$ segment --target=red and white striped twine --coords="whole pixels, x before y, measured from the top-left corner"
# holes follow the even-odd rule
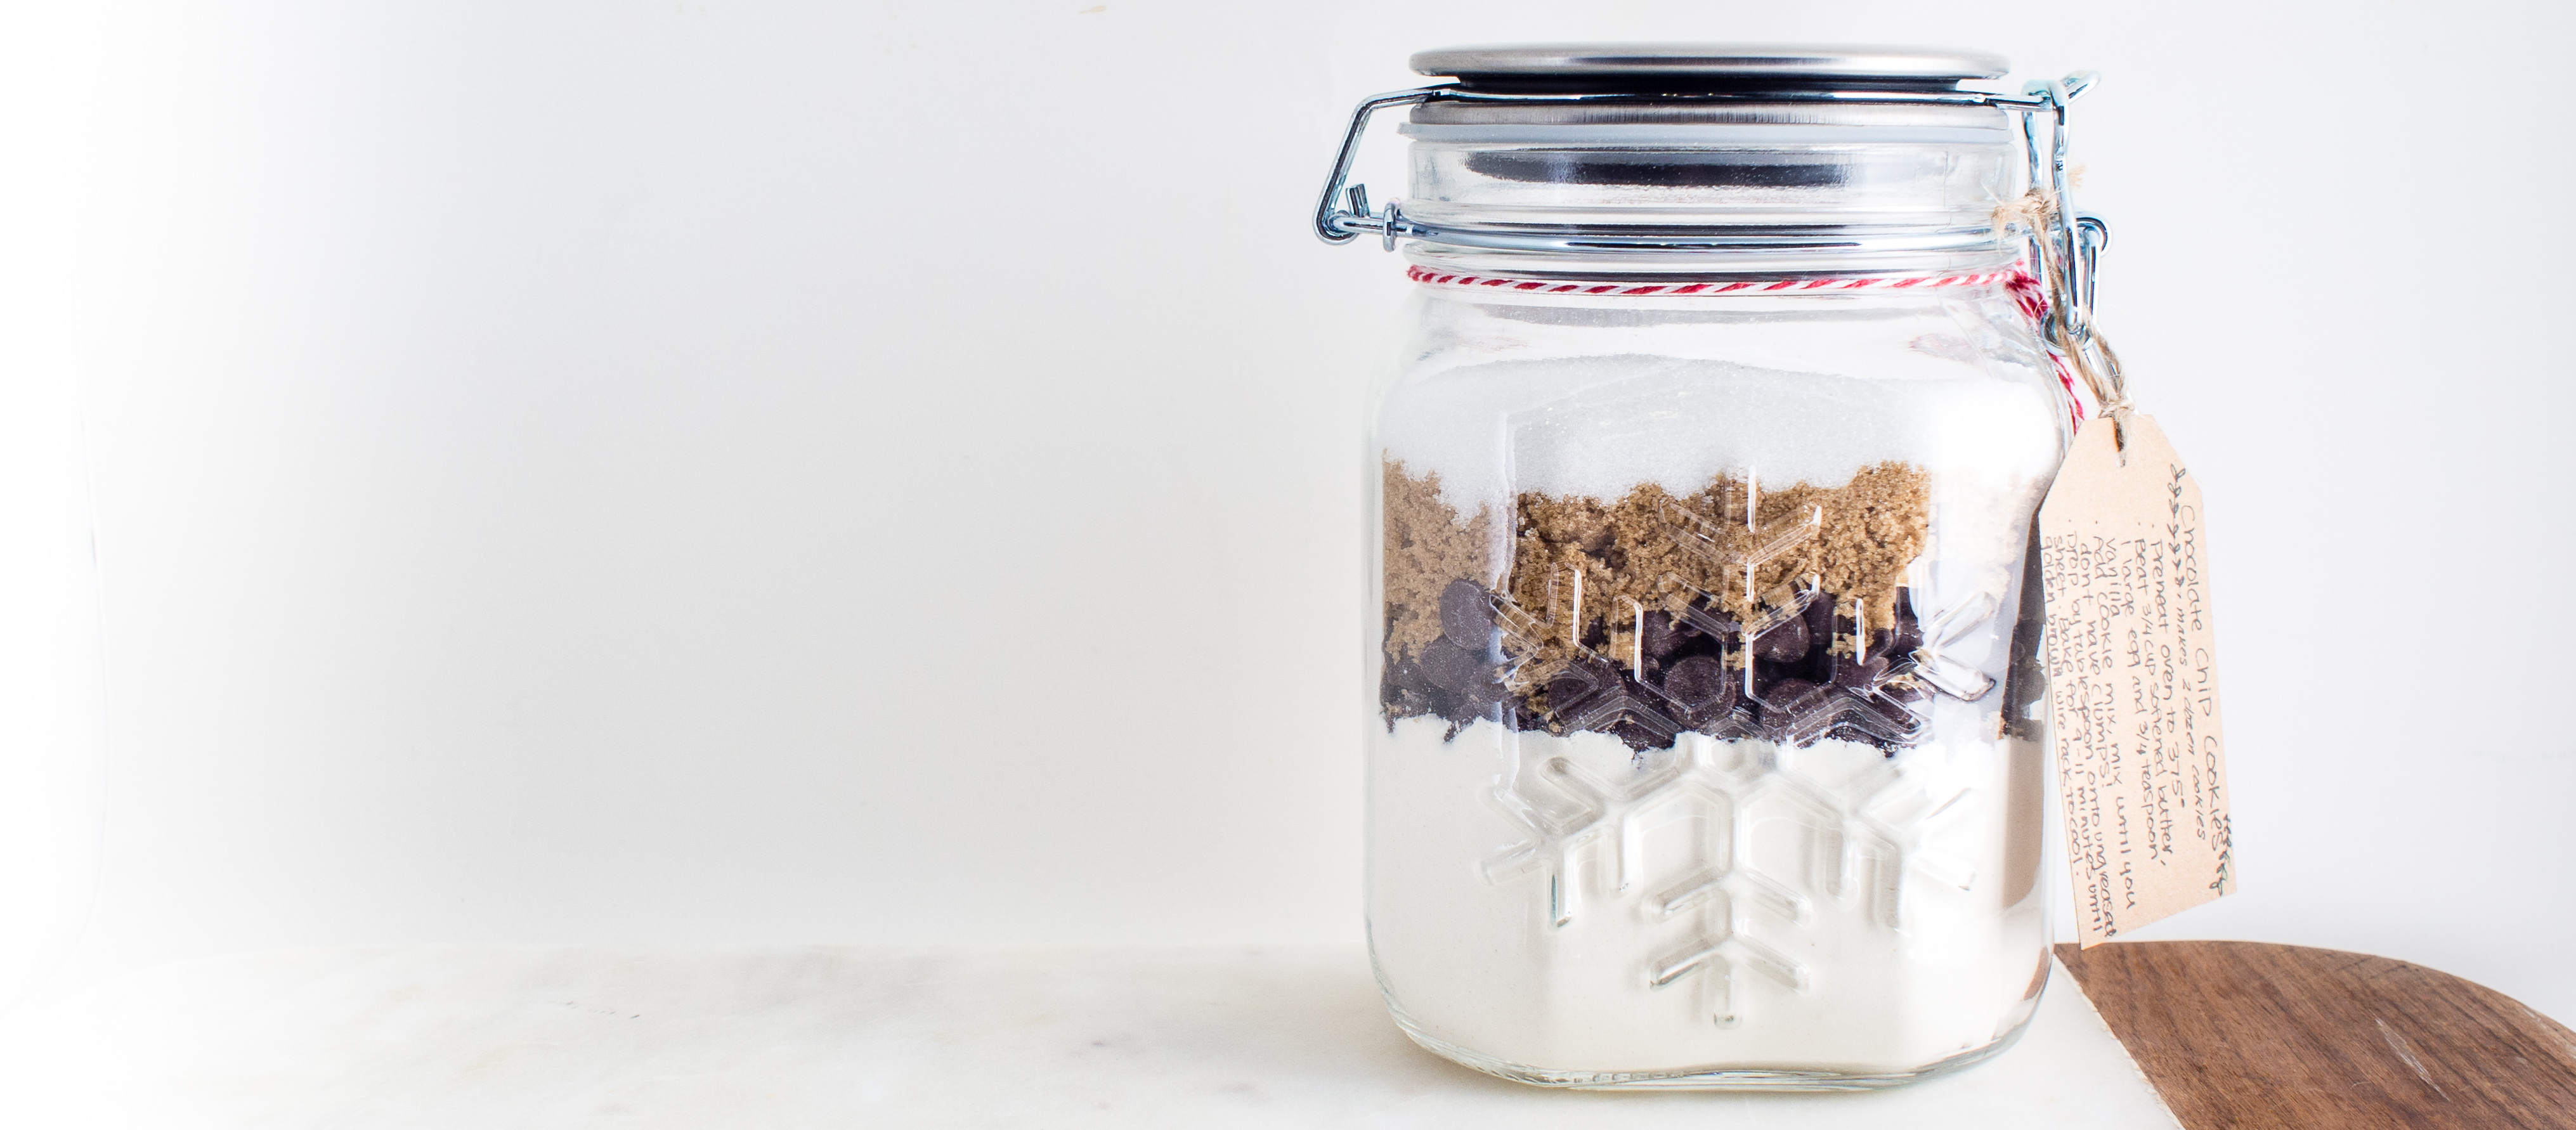
[[[1528,293],[1621,296],[1674,296],[1872,290],[1900,290],[2000,284],[2006,286],[2022,312],[2036,323],[2044,323],[2048,307],[2044,286],[2021,266],[1970,274],[1900,277],[1826,278],[1630,285],[1615,283],[1556,282],[1449,273],[1415,265],[1408,268],[1407,277],[1416,283]],[[2059,380],[2065,388],[2073,422],[2079,430],[2088,413],[2069,362],[2052,346],[2047,350]]]
[[[1745,292],[1760,293],[1874,289],[1895,290],[1934,287],[1984,285],[2011,281],[2016,276],[2029,277],[2017,267],[1972,274],[1938,276],[1798,279],[1632,285],[1612,283],[1552,282],[1446,273],[1417,265],[1408,268],[1408,278],[1418,283],[1487,288],[1533,293],[1634,296],[1712,295]]]

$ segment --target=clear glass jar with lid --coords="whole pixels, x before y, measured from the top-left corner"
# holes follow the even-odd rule
[[[1373,401],[1366,912],[1373,960],[1390,1009],[1414,1040],[1461,1063],[1523,1082],[1590,1087],[1855,1087],[1899,1082],[1993,1055],[2028,1022],[2048,975],[2046,899],[2039,889],[2045,707],[2031,538],[2036,510],[2087,407],[2065,365],[2101,228],[2063,208],[2063,108],[2083,79],[2003,95],[1966,86],[2005,73],[1996,56],[1946,51],[1721,45],[1546,45],[1423,52],[1413,69],[1456,81],[1364,102],[1315,218],[1319,236],[1403,246],[1413,281],[1407,341]],[[1409,104],[1410,192],[1380,210],[1343,182],[1371,112]]]

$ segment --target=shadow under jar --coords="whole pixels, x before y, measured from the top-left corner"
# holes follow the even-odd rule
[[[1339,229],[1410,237],[1409,337],[1374,399],[1367,899],[1370,948],[1387,1002],[1407,1034],[1436,1053],[1509,1079],[1569,1086],[1839,1088],[1897,1083],[1999,1052],[2031,1017],[2048,972],[2046,898],[2038,889],[2044,725],[2032,523],[2082,410],[2041,338],[2042,295],[2021,268],[2028,236],[1994,218],[2032,174],[2013,112],[1941,95],[2004,70],[1992,56],[1935,52],[1551,47],[1426,52],[1415,70],[1459,77],[1468,96],[1419,100],[1410,114],[1412,188],[1401,208]],[[1812,94],[1874,90],[1889,100],[1844,105]]]

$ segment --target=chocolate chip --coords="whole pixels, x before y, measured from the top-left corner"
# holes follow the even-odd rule
[[[1864,660],[1854,660],[1847,657],[1836,658],[1832,679],[1834,683],[1855,693],[1869,693],[1886,674],[1889,668],[1889,661],[1884,655],[1876,655]]]
[[[1493,701],[1470,694],[1444,692],[1442,696],[1436,698],[1434,712],[1454,724],[1464,725],[1481,718],[1499,718],[1497,712],[1503,708]]]
[[[1391,708],[1409,697],[1416,700],[1430,688],[1430,683],[1411,658],[1393,660],[1387,663],[1382,678],[1382,701]]]
[[[1590,682],[1574,677],[1560,675],[1547,683],[1547,701],[1551,711],[1564,711],[1574,708],[1592,696],[1596,689]]]
[[[1606,692],[1615,691],[1623,686],[1620,674],[1596,661],[1586,661],[1570,665],[1556,673],[1547,683],[1547,697],[1550,713],[1564,715],[1585,707]]]
[[[1817,593],[1805,610],[1804,620],[1810,640],[1829,640],[1834,632],[1836,600],[1831,593]]]
[[[1443,689],[1485,700],[1495,697],[1487,691],[1495,688],[1494,669],[1479,657],[1443,638],[1426,645],[1416,659],[1416,663],[1431,683]]]
[[[1887,655],[1900,660],[1922,646],[1923,641],[1920,626],[1912,606],[1912,595],[1910,589],[1899,589],[1900,597],[1895,603],[1893,628],[1889,630],[1872,630],[1869,648],[1873,654]]]
[[[1647,661],[1661,661],[1700,636],[1697,629],[1661,611],[1649,611],[1644,615],[1640,646]]]
[[[1696,711],[1724,702],[1735,688],[1735,678],[1717,657],[1700,655],[1687,657],[1677,662],[1666,672],[1662,690],[1668,696]]]
[[[1776,709],[1793,711],[1797,708],[1808,704],[1808,700],[1819,697],[1819,692],[1825,689],[1816,684],[1799,678],[1784,678],[1764,689],[1761,698],[1765,705]]]
[[[1792,663],[1804,657],[1810,649],[1810,637],[1804,618],[1792,618],[1765,631],[1754,639],[1754,652],[1760,659],[1775,663]]]
[[[1452,580],[1443,591],[1440,600],[1440,618],[1444,638],[1472,654],[1490,655],[1495,647],[1497,633],[1492,609],[1485,591],[1471,580]]]

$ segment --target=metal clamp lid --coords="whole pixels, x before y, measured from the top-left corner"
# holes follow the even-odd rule
[[[1902,76],[1908,81],[1876,82],[1844,72],[1808,69],[1824,83],[1780,82],[1784,68],[1760,72],[1755,84],[1674,81],[1674,68],[1638,66],[1638,78],[1678,92],[1643,89],[1516,91],[1491,89],[1492,82],[1454,82],[1374,95],[1355,107],[1313,215],[1312,230],[1324,243],[1341,244],[1374,233],[1388,252],[1403,238],[1456,246],[1533,251],[1721,252],[1736,243],[1724,234],[1679,234],[1600,227],[1547,233],[1470,230],[1424,222],[1403,214],[1400,201],[1390,200],[1373,213],[1365,186],[1347,183],[1360,144],[1373,114],[1386,108],[1441,102],[1501,105],[1783,103],[1989,107],[2021,114],[2031,195],[1998,211],[2019,220],[2051,297],[2047,330],[2094,380],[2106,403],[2118,396],[2117,364],[2091,332],[2095,266],[2110,237],[2106,221],[2071,208],[2067,155],[2067,106],[2099,80],[2095,72],[2075,72],[2060,80],[2028,82],[2020,96],[1956,88],[1958,69]],[[1480,48],[1420,54],[1415,62],[1445,69],[1457,63],[1446,56],[1500,50]],[[1988,57],[1932,57],[1939,62],[1983,65]],[[1631,49],[1631,57],[1671,58]]]

